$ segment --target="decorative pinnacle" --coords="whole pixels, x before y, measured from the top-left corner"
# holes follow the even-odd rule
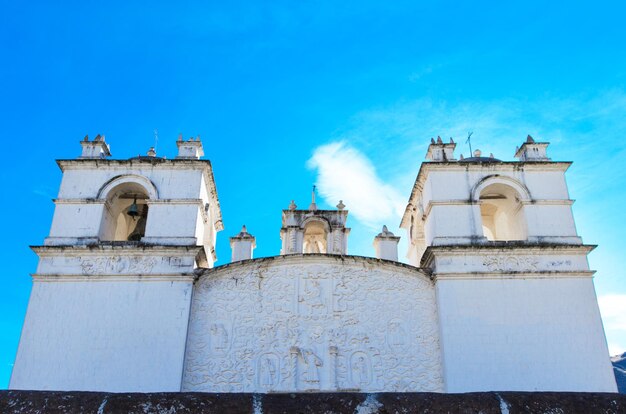
[[[383,231],[376,236],[379,237],[395,237],[395,235],[391,232],[388,229],[386,225],[383,225],[382,230]]]
[[[297,209],[297,205],[295,204],[294,200],[291,200],[291,202],[288,208],[292,211]]]
[[[336,204],[337,209],[341,211],[342,210],[346,207],[343,203],[343,202],[341,199],[337,205]]]
[[[315,193],[316,187],[317,186],[313,185],[312,192],[312,201],[310,206],[309,207],[309,211],[316,211],[317,209],[316,203],[315,200]]]

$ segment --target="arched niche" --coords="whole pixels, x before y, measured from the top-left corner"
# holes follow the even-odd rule
[[[520,193],[519,189],[511,185],[509,181],[501,180],[490,182],[480,188],[478,195],[481,215],[483,234],[489,241],[502,241],[527,240],[527,230],[523,200],[524,195]]]
[[[330,227],[326,221],[318,219],[311,219],[313,220],[308,220],[303,223],[303,253],[328,253],[328,236],[330,231]]]
[[[105,199],[105,207],[100,229],[100,241],[140,241],[144,235],[148,216],[148,200],[157,198],[156,188],[147,178],[139,176],[120,176],[110,181],[99,191],[99,197]]]

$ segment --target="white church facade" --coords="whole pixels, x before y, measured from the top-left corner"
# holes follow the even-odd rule
[[[154,153],[126,160],[112,160],[108,145],[101,136],[81,142],[83,153],[78,159],[57,161],[63,175],[50,232],[43,245],[32,248],[40,258],[10,383],[10,389],[133,392],[387,392],[576,391],[617,392],[587,256],[594,246],[584,245],[576,230],[564,174],[571,163],[550,161],[544,143],[528,138],[514,154],[519,161],[505,162],[489,157],[454,158],[455,143],[432,140],[415,182],[400,226],[407,231],[409,265],[398,261],[398,237],[385,229],[374,237],[375,258],[348,255],[348,212],[341,200],[334,210],[319,210],[314,202],[301,210],[293,202],[282,213],[281,250],[278,256],[252,259],[257,240],[245,229],[231,238],[232,262],[214,267],[216,234],[224,228],[210,161],[204,160],[200,139],[178,140],[178,156],[173,159],[158,158]]]

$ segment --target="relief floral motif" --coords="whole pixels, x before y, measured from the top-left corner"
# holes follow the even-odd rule
[[[83,258],[80,264],[81,269],[83,274],[87,275],[104,274],[116,274],[127,273],[136,274],[147,273],[151,272],[157,261],[155,258],[147,257],[136,257],[112,256],[111,257]]]
[[[484,259],[483,264],[490,271],[533,271],[537,270],[538,262],[537,260],[531,257],[517,256],[492,256]]]

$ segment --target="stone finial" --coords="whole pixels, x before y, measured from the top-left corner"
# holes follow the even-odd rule
[[[193,137],[186,141],[182,140],[182,134],[180,134],[177,140],[178,154],[176,158],[179,159],[198,159],[204,155],[203,147],[199,135],[197,137],[194,141]]]
[[[82,148],[82,155],[78,158],[85,159],[103,159],[111,156],[110,149],[109,145],[105,143],[105,137],[99,134],[90,142],[87,134],[80,143]]]
[[[150,148],[147,153],[147,156],[150,157],[156,157],[156,151],[154,147],[150,147]]]
[[[483,152],[479,149],[476,149],[475,151],[474,149],[473,156],[479,158],[477,157],[481,157],[482,153]]]
[[[345,205],[341,199],[337,205],[336,204],[337,209],[341,211],[345,209],[346,206]]]
[[[373,245],[375,249],[377,258],[387,260],[398,261],[398,245],[400,238],[396,236],[391,232],[390,232],[385,224],[382,229],[382,232],[377,235],[374,239]]]
[[[442,162],[455,161],[454,155],[454,151],[457,145],[451,137],[449,143],[444,143],[440,136],[438,136],[436,141],[432,138],[426,155],[426,159],[436,162]]]
[[[297,205],[295,204],[294,200],[291,200],[291,204],[290,202],[288,209],[292,211],[297,209]]]
[[[315,193],[316,187],[314,184],[312,191],[312,201],[309,207],[309,211],[316,211],[317,209],[315,198]]]
[[[536,142],[529,134],[524,142],[521,146],[516,149],[515,156],[518,160],[522,162],[529,161],[550,161],[550,159],[547,155],[547,148],[550,142]]]
[[[253,251],[256,246],[256,240],[254,236],[248,233],[245,225],[243,225],[241,231],[237,235],[230,238],[230,243],[232,251],[231,261],[234,262],[244,260],[252,259],[253,255]]]

